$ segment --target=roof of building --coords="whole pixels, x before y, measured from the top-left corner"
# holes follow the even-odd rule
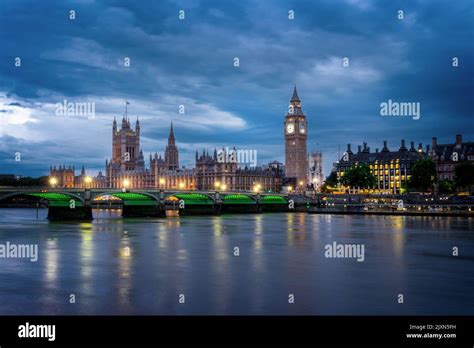
[[[301,101],[298,94],[296,87],[296,86],[295,84],[292,96],[290,101]]]

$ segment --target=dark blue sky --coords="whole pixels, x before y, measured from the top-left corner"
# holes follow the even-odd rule
[[[100,1],[79,1],[1,1],[0,6],[0,172],[30,175],[46,174],[50,164],[83,164],[94,173],[104,168],[105,158],[111,155],[111,126],[114,116],[121,120],[126,97],[130,101],[129,114],[133,122],[138,114],[142,127],[142,146],[147,159],[150,152],[163,152],[170,123],[173,119],[182,165],[193,166],[194,150],[226,146],[257,150],[260,165],[272,159],[284,161],[283,124],[293,86],[296,82],[308,120],[308,148],[323,150],[326,176],[337,157],[339,144],[343,152],[348,142],[355,148],[365,140],[374,149],[387,139],[391,148],[398,148],[401,138],[427,144],[434,135],[442,142],[454,142],[455,133],[462,133],[465,140],[474,140],[473,118],[473,83],[474,1],[372,1],[368,0],[286,1]],[[421,117],[418,121],[408,117],[380,117],[380,103],[389,100],[421,103]],[[56,104],[65,100],[72,102],[94,102],[97,114],[93,119],[81,116],[55,116]],[[459,67],[452,68],[452,57],[459,57]],[[342,67],[343,56],[350,59],[350,67]],[[131,67],[123,67],[124,57],[131,58]],[[240,58],[240,68],[233,67],[234,56]],[[76,20],[69,20],[69,10],[76,11]],[[404,20],[397,19],[397,10],[404,10]],[[15,57],[21,57],[21,68],[15,67]],[[179,20],[178,11],[185,10],[185,20]],[[15,152],[21,152],[21,161],[14,162]],[[294,10],[295,20],[288,20],[289,10]],[[185,114],[177,113],[180,104],[185,105]]]

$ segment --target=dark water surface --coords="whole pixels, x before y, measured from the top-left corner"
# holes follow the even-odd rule
[[[474,314],[474,220],[470,218],[449,218],[317,215],[300,213],[290,214],[231,215],[151,219],[121,219],[118,212],[101,211],[97,221],[80,223],[45,221],[46,210],[41,210],[37,222],[34,209],[0,209],[0,243],[38,244],[39,256],[37,263],[26,259],[0,259],[0,314],[352,314]],[[324,246],[333,242],[364,244],[365,260],[325,258]],[[452,247],[459,247],[459,257],[452,256]],[[69,303],[70,294],[76,294],[76,304]],[[185,294],[185,304],[178,303],[179,294]],[[295,303],[288,304],[288,294],[294,294]],[[398,294],[404,294],[404,304],[397,303]],[[239,247],[240,256],[234,256],[234,247]]]

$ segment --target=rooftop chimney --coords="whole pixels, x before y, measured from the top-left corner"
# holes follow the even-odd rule
[[[347,144],[347,152],[348,154],[352,154],[351,148],[351,144]]]
[[[411,141],[410,151],[412,152],[416,152],[414,145],[414,141]]]
[[[456,137],[456,148],[461,148],[462,142],[462,136],[461,134],[457,134]]]
[[[405,140],[403,139],[401,139],[401,146],[399,150],[400,151],[405,151],[407,150],[405,146]]]
[[[361,145],[358,145],[358,153],[362,152],[361,151]]]
[[[387,152],[389,151],[387,146],[387,142],[385,139],[383,142],[384,147],[383,145],[382,153],[383,152]]]
[[[432,139],[432,147],[434,151],[437,146],[437,139],[438,138],[434,137]]]
[[[423,152],[423,150],[422,143],[419,143],[418,146],[418,152],[421,152],[419,153]]]

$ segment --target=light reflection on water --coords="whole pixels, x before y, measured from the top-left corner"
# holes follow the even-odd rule
[[[309,215],[303,213],[230,215],[152,219],[120,219],[120,211],[99,211],[99,220],[83,223],[47,222],[45,210],[40,211],[40,220],[36,221],[34,209],[0,209],[0,243],[38,243],[39,259],[37,263],[16,259],[0,259],[0,314],[354,314],[474,314],[474,251],[473,218],[451,218]],[[329,259],[324,257],[324,246],[333,242],[363,244],[365,248],[365,262],[357,262],[353,259]],[[405,304],[397,304],[396,295],[404,293]],[[182,292],[186,297],[186,304],[178,304],[178,296]],[[461,251],[458,257],[451,256],[454,245]],[[295,304],[288,304],[289,293],[295,294]],[[71,292],[76,295],[76,304],[68,303]],[[239,247],[239,256],[234,255],[234,247]]]

